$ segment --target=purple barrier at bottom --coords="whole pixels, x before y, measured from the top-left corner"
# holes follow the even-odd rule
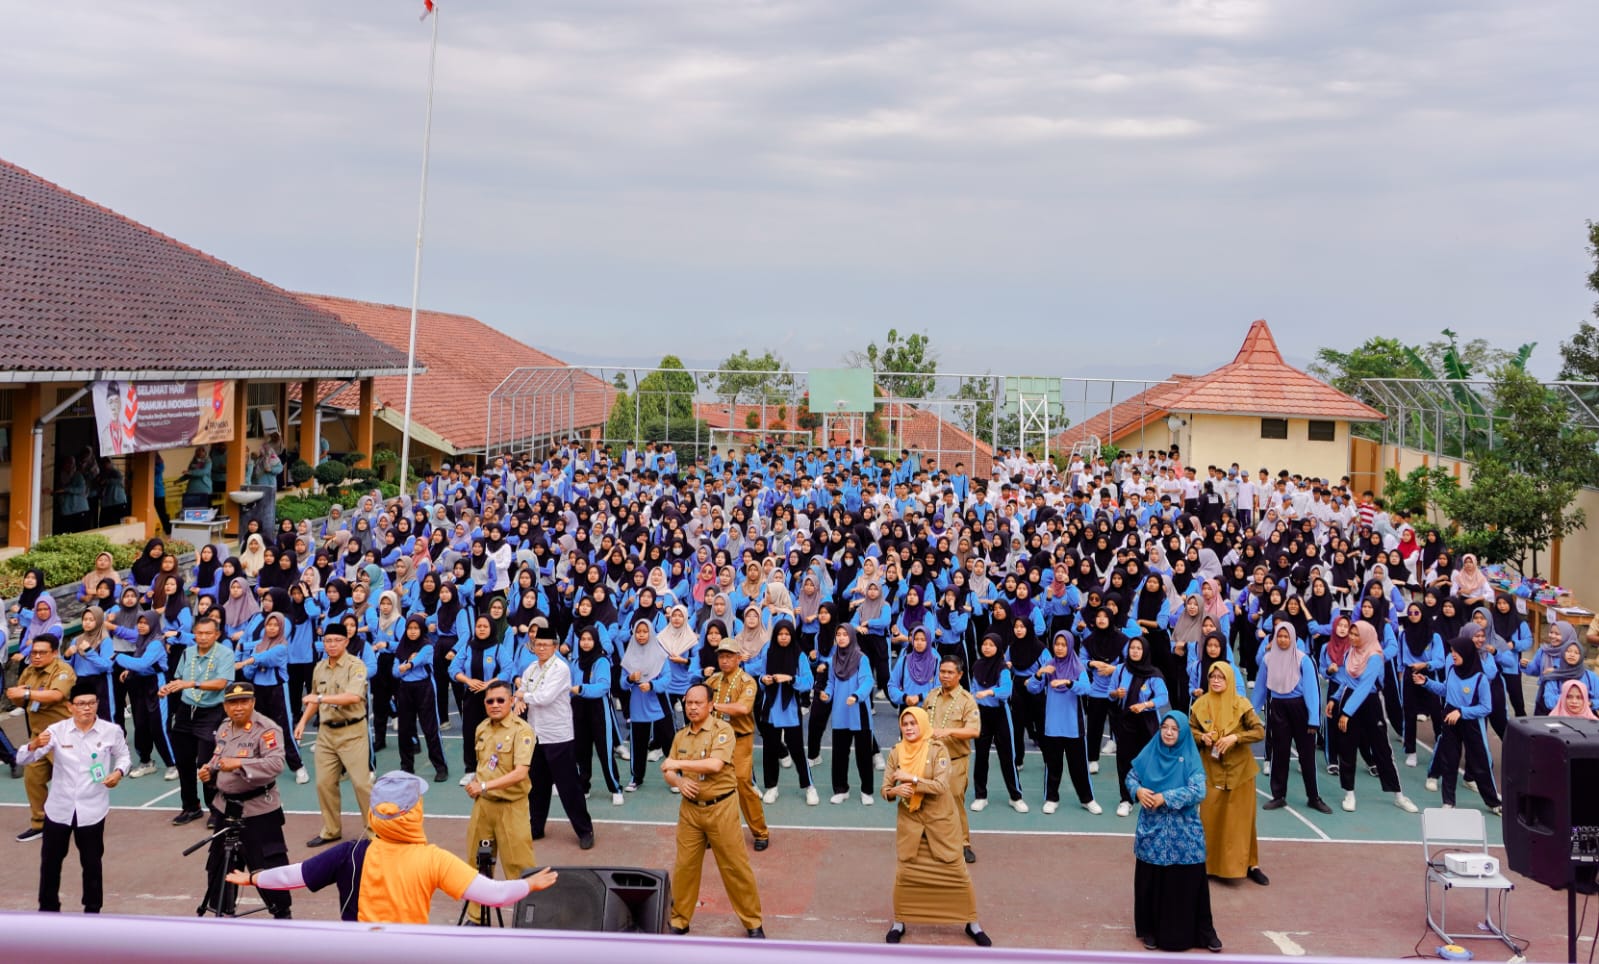
[[[649,935],[295,921],[198,919],[0,912],[4,959],[15,961],[112,961],[121,964],[209,964],[223,959],[232,964],[282,964],[286,961],[379,961],[390,964],[470,959],[515,962],[535,959],[541,964],[586,964],[609,960],[643,960],[689,964],[750,964],[751,960],[784,964],[847,964],[915,958],[919,960],[1033,962],[1147,962],[1170,959],[1172,955],[992,948],[904,946],[702,938]],[[1281,964],[1281,957],[1203,955],[1201,959],[1218,964],[1250,962]],[[1349,959],[1303,957],[1305,964],[1326,964]]]

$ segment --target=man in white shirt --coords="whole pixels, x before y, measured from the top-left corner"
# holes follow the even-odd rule
[[[39,911],[60,912],[59,888],[61,871],[70,839],[76,841],[82,873],[82,897],[85,913],[99,913],[103,898],[101,863],[104,850],[104,823],[109,810],[109,789],[117,785],[130,767],[130,756],[123,732],[117,725],[98,719],[98,698],[93,687],[79,682],[70,697],[71,718],[51,724],[34,737],[18,754],[18,762],[25,765],[53,756],[53,775],[44,805],[45,818],[40,869]]]
[[[581,849],[588,850],[594,846],[593,823],[587,809],[576,757],[571,702],[574,688],[567,662],[555,655],[555,642],[536,621],[529,631],[534,635],[532,646],[536,661],[527,667],[517,684],[517,711],[525,707],[536,738],[533,760],[529,768],[530,789],[529,798],[531,833],[535,841],[543,838],[550,807],[552,787],[558,792],[565,812],[578,838]]]

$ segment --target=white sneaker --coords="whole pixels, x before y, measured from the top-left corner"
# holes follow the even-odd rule
[[[762,799],[765,804],[771,804],[775,803],[779,795],[779,789],[774,787],[766,790],[762,796]]]
[[[1413,753],[1405,755],[1405,766],[1412,768],[1416,767],[1418,759],[1417,754]]]
[[[821,762],[821,757],[808,759],[808,766],[813,769],[819,766]]]
[[[1272,764],[1268,759],[1264,764],[1263,770],[1265,775],[1269,777],[1272,772]]]
[[[179,780],[179,772],[176,766],[168,766],[164,774],[163,779],[168,782]]]
[[[1131,803],[1123,801],[1117,804],[1116,815],[1124,818],[1130,816],[1132,809]]]
[[[619,744],[615,751],[616,756],[622,760],[629,761],[631,758],[630,750],[626,744]]]
[[[1349,791],[1345,793],[1341,806],[1343,810],[1347,812],[1354,812],[1356,809],[1356,799],[1353,791]]]
[[[439,731],[449,731],[453,728],[452,724],[448,719],[439,724]]]
[[[1463,780],[1463,784],[1466,789],[1476,792],[1478,788],[1475,782],[1470,780]]]
[[[611,794],[611,804],[614,806],[623,806],[625,799],[623,794],[619,792]]]
[[[1029,807],[1025,800],[1017,799],[1009,801],[1010,806],[1015,812],[1024,814],[1029,812]]]
[[[861,802],[863,806],[873,806],[875,803],[875,799],[871,794],[862,792],[861,797]]]
[[[1394,795],[1394,802],[1397,807],[1409,813],[1419,813],[1419,807],[1401,792]]]
[[[807,806],[817,806],[819,803],[819,795],[815,787],[813,786],[805,789],[805,801]]]
[[[794,765],[792,757],[787,754],[780,759],[780,767],[784,769],[791,769]]]
[[[1081,805],[1083,809],[1093,815],[1099,815],[1103,813],[1102,807],[1095,800],[1091,800]]]
[[[1437,792],[1438,788],[1438,782],[1436,778],[1428,777],[1425,782],[1425,789],[1430,792]]]
[[[830,803],[836,805],[845,802],[848,798],[848,793],[839,793],[837,794],[833,794],[830,798]]]
[[[1117,750],[1116,742],[1113,740],[1109,740],[1104,746],[1102,750],[1102,755],[1115,755]]]
[[[305,785],[311,780],[307,769],[303,766],[295,771],[295,783],[299,785]]]
[[[458,782],[458,786],[463,787],[467,787],[475,778],[475,773],[469,772],[462,776]]]
[[[1046,801],[1042,806],[1042,813],[1047,815],[1056,813],[1058,808],[1058,803],[1055,801]]]
[[[881,753],[877,753],[873,755],[873,766],[875,771],[884,771],[886,768],[886,763]]]
[[[664,757],[664,753],[658,749],[652,749],[648,751],[646,758],[648,762],[656,762],[660,760]]]
[[[986,809],[988,802],[986,797],[974,799],[969,808],[972,812],[980,812]]]
[[[157,767],[151,761],[134,766],[129,772],[127,776],[131,779],[137,779],[155,772]]]
[[[1099,763],[1096,761],[1091,761],[1088,765],[1088,774],[1093,775],[1098,774],[1099,770]]]

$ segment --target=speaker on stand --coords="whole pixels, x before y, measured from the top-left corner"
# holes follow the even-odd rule
[[[1599,722],[1565,717],[1511,718],[1504,739],[1504,803],[1503,834],[1509,868],[1535,881],[1568,893],[1568,961],[1576,964],[1576,894],[1595,894],[1599,859]]]
[[[557,867],[558,881],[553,887],[531,894],[516,904],[512,924],[513,928],[607,932],[666,933],[671,907],[670,878],[668,872],[634,868],[586,867]]]

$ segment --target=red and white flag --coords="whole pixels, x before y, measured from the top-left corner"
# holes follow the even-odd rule
[[[424,20],[435,11],[435,5],[434,0],[424,0],[424,11],[419,19]]]

